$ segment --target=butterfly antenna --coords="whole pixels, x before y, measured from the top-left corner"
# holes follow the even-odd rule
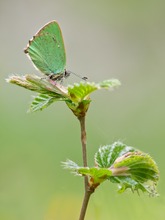
[[[71,71],[67,70],[66,71],[67,76],[68,75],[72,74],[85,81],[89,78],[85,77],[84,77]]]

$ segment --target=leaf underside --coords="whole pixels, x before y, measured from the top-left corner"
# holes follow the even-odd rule
[[[30,112],[34,112],[37,111],[42,110],[47,107],[54,102],[60,99],[56,98],[55,98],[45,94],[39,94],[38,96],[34,97],[34,98],[30,106]]]
[[[58,83],[50,84],[50,82],[45,79],[40,80],[40,79],[36,77],[32,77],[28,75],[26,79],[24,80],[30,81],[31,85],[33,85],[33,87],[37,85],[37,91],[41,89],[42,93],[40,93],[36,96],[32,102],[30,107],[30,111],[32,112],[45,109],[47,107],[51,104],[57,101],[65,101],[68,106],[75,114],[80,112],[81,110],[81,106],[85,112],[88,108],[90,101],[89,97],[90,93],[99,89],[108,89],[116,86],[119,85],[118,81],[116,80],[110,80],[104,81],[99,84],[91,83],[87,82],[87,83],[84,82],[76,83],[72,86],[68,86],[68,88],[66,88],[59,84]],[[41,87],[40,89],[40,85],[41,83]],[[66,91],[63,90],[66,89]],[[45,89],[45,94],[44,92]]]

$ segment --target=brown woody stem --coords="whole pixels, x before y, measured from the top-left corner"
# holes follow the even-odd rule
[[[86,176],[85,175],[84,180],[85,192],[83,201],[81,210],[79,220],[84,220],[88,204],[91,194],[95,191],[94,190],[88,186],[88,177]],[[84,167],[87,167],[87,158],[86,141],[86,137],[85,120],[85,116],[78,118],[80,122],[81,130],[81,137],[82,149],[83,163]]]

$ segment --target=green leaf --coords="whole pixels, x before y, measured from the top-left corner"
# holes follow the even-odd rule
[[[54,102],[58,100],[59,100],[59,98],[55,98],[45,94],[39,94],[38,96],[34,97],[34,100],[32,102],[29,110],[32,112],[33,112],[37,111],[42,110],[47,107]]]
[[[134,192],[135,191],[139,192],[139,190],[147,193],[152,196],[157,196],[156,185],[159,178],[159,171],[157,166],[155,162],[149,155],[138,150],[132,147],[126,145],[120,142],[115,142],[114,144],[100,147],[98,151],[95,155],[95,162],[98,167],[103,168],[101,167],[108,168],[112,171],[112,176],[108,178],[111,182],[119,184],[119,192],[123,192],[129,188]]]
[[[118,183],[118,192],[121,193],[125,192],[127,189],[131,189],[132,192],[137,192],[139,194],[140,189],[143,193],[147,192],[149,196],[158,196],[158,194],[156,190],[156,185],[152,184],[154,183],[148,182],[146,184],[139,182],[136,181],[130,177],[122,176],[120,177],[110,177],[109,180],[113,183]]]
[[[139,192],[140,190],[147,193],[151,196],[157,196],[156,186],[159,179],[159,171],[157,166],[155,162],[149,155],[138,150],[130,146],[128,146],[119,141],[112,144],[113,145],[108,145],[100,147],[98,151],[95,155],[95,165],[97,166],[91,168],[87,167],[80,167],[75,163],[71,161],[65,162],[67,168],[71,170],[78,175],[82,175],[88,177],[90,187],[95,188],[99,185],[105,180],[109,180],[113,183],[117,183],[119,188],[119,193],[123,192],[127,189],[131,189],[133,193],[134,192]]]
[[[107,89],[111,89],[120,85],[121,85],[120,81],[116,79],[113,79],[109,80],[104,80],[104,81],[99,83],[98,85],[97,83],[99,89],[99,87],[102,88]]]
[[[87,98],[91,92],[95,91],[96,89],[97,91],[97,87],[96,84],[92,83],[88,83],[83,82],[79,83],[76,83],[72,86],[68,86],[68,92],[70,96],[72,101],[76,103],[78,103],[82,101],[82,100]]]
[[[85,167],[80,167],[74,162],[70,160],[66,160],[68,161],[62,163],[64,167],[65,168],[71,170],[72,172],[73,173],[77,175],[86,176],[90,177],[89,180],[89,185],[94,188],[95,188],[101,183],[111,176],[112,176],[112,171],[104,168],[92,167],[93,168]]]
[[[75,102],[81,102],[83,100],[89,99],[89,95],[94,91],[101,89],[108,89],[119,86],[120,84],[120,82],[118,80],[114,79],[110,80],[106,80],[102,82],[98,83],[97,84],[93,82],[94,83],[86,82],[88,83],[83,82],[79,83],[80,84],[76,83],[72,86],[68,86],[68,92],[70,96],[72,101]]]
[[[112,145],[108,145],[100,147],[98,151],[95,155],[95,161],[97,165],[97,166],[102,167],[109,168],[114,162],[117,158],[128,152],[136,151],[135,150],[135,148],[128,146],[127,146],[121,142],[118,141],[118,142],[113,143]]]
[[[89,181],[89,185],[95,188],[101,183],[111,176],[112,175],[112,171],[109,170],[104,168],[92,167],[93,168],[83,167],[85,168],[80,168],[78,169],[78,173],[83,175],[88,176],[90,177]]]
[[[67,100],[66,103],[68,106],[72,111],[78,118],[83,117],[84,117],[89,107],[90,101],[91,103],[90,97],[89,95],[93,92],[100,89],[109,89],[117,86],[121,84],[120,83],[118,80],[114,80],[108,80],[95,84],[97,83],[95,83],[86,82],[76,83],[72,86],[68,86],[68,95],[70,96],[70,100]]]
[[[139,151],[135,151],[137,152],[130,152],[126,154],[125,154],[116,160],[113,165],[113,168],[116,169],[123,167],[125,167],[129,168],[128,172],[127,173],[131,175],[134,180],[135,178],[135,180],[143,183],[149,180],[153,181],[157,181],[159,178],[159,172],[156,164],[151,157],[147,154],[143,153]]]

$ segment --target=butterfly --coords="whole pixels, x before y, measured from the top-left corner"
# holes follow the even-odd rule
[[[35,67],[50,78],[51,79],[55,81],[62,81],[63,79],[68,77],[72,72],[68,70],[66,70],[66,56],[64,43],[61,30],[59,24],[54,20],[53,20],[42,27],[33,37],[29,42],[27,46],[24,50],[24,51],[29,57],[32,61]],[[81,77],[74,73],[73,74],[78,76],[84,80],[88,79],[86,78],[88,77]]]

